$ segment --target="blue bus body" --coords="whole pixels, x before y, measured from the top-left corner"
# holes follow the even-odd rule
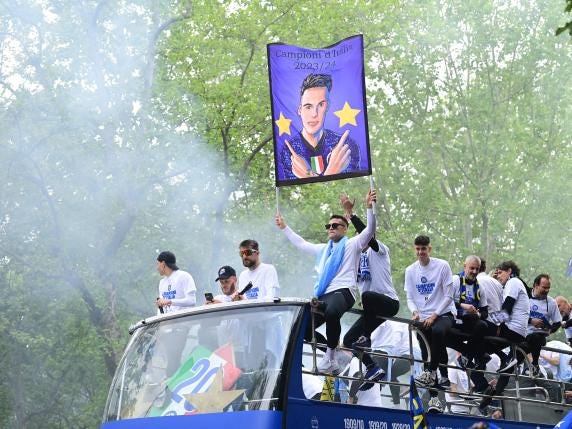
[[[132,340],[119,366],[111,388],[101,429],[163,428],[176,429],[182,428],[205,429],[238,427],[268,429],[288,428],[333,429],[414,429],[409,411],[405,409],[382,408],[308,399],[304,393],[302,382],[304,332],[311,319],[310,305],[304,300],[283,300],[279,303],[263,302],[244,304],[236,303],[206,308],[179,314],[180,321],[192,323],[193,319],[200,319],[212,313],[221,324],[227,314],[231,319],[251,313],[266,330],[277,317],[287,324],[270,331],[273,335],[280,330],[285,336],[282,346],[272,346],[281,360],[277,365],[279,374],[274,378],[275,368],[264,367],[265,378],[256,379],[267,385],[271,394],[258,398],[253,402],[227,406],[223,412],[193,413],[193,407],[187,400],[193,401],[196,395],[210,395],[203,385],[195,384],[198,374],[210,374],[211,385],[216,382],[215,370],[209,367],[217,360],[210,355],[208,363],[198,357],[189,363],[189,377],[177,385],[161,382],[157,391],[170,386],[169,397],[155,395],[154,400],[162,397],[163,404],[176,399],[180,410],[188,410],[188,415],[170,415],[152,403],[137,404],[137,400],[132,398],[130,411],[118,411],[130,391],[137,391],[140,397],[147,395],[145,383],[140,381],[147,376],[136,367],[129,369],[127,360],[132,348],[142,343]],[[427,415],[432,429],[446,429],[467,428],[476,422],[489,420],[482,417],[444,413]],[[504,429],[548,429],[554,427],[554,416],[545,423],[501,420],[493,420],[494,424]],[[149,329],[159,332],[161,324],[178,320],[175,316],[152,318],[141,322],[135,330],[139,332],[139,339]],[[197,393],[185,394],[176,392],[194,383]],[[204,323],[195,329],[198,337],[213,326],[205,327]],[[551,411],[557,414],[556,421],[565,414],[568,408],[563,406],[561,410]],[[155,344],[143,352],[151,355],[161,347]],[[190,356],[205,344],[196,345],[189,346]],[[288,308],[273,315],[269,308]],[[127,380],[129,371],[135,374],[131,383]],[[256,386],[251,386],[243,392],[256,391]],[[239,325],[247,326],[249,321],[241,319]],[[189,339],[194,332],[192,327],[186,334]],[[171,374],[171,378],[180,373],[180,367]],[[145,359],[142,366],[151,367]],[[187,408],[179,407],[182,401]],[[224,390],[236,389],[235,385]],[[131,412],[137,408],[144,411]],[[276,339],[270,334],[270,340]],[[169,410],[169,404],[163,410]],[[257,338],[250,337],[251,342]]]

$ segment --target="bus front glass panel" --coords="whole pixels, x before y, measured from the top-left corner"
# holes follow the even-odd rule
[[[182,415],[198,413],[231,412],[246,410],[275,410],[278,403],[276,390],[292,325],[302,307],[295,306],[257,306],[247,308],[227,309],[190,315],[145,326],[137,330],[114,377],[104,416],[105,421],[157,416]]]

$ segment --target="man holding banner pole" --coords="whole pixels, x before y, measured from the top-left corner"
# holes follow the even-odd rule
[[[348,222],[342,215],[332,215],[326,225],[328,240],[327,244],[314,244],[306,241],[287,226],[281,214],[277,213],[275,219],[276,225],[281,229],[292,244],[302,251],[316,256],[316,269],[318,273],[318,278],[314,288],[314,296],[326,304],[324,315],[315,315],[315,326],[319,327],[326,322],[326,340],[321,334],[315,333],[321,342],[325,342],[327,346],[326,353],[317,365],[317,370],[323,373],[336,374],[340,369],[335,356],[341,333],[341,327],[340,320],[343,314],[353,306],[357,290],[356,282],[357,274],[357,268],[362,248],[366,248],[375,233],[376,221],[373,209],[373,204],[376,200],[376,193],[375,189],[369,189],[366,197],[367,211],[367,224],[365,229],[353,238],[347,238]],[[311,340],[312,335],[310,324],[306,332],[306,340]]]

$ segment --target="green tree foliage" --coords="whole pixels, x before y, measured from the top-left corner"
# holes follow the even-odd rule
[[[10,428],[97,427],[110,379],[127,338],[126,325],[152,313],[158,277],[153,271],[158,250],[173,249],[182,267],[191,271],[201,292],[214,289],[216,267],[229,263],[238,269],[237,243],[248,236],[260,240],[263,259],[278,266],[283,296],[310,296],[312,262],[289,245],[273,226],[275,201],[272,132],[267,74],[266,44],[277,41],[312,47],[324,47],[353,34],[364,33],[370,134],[375,180],[380,190],[377,235],[391,247],[395,287],[402,293],[403,270],[413,259],[410,242],[417,233],[429,233],[433,238],[436,256],[445,257],[458,270],[466,253],[484,254],[491,263],[513,257],[530,281],[540,270],[553,274],[556,293],[571,282],[563,276],[570,246],[571,118],[568,78],[572,60],[553,33],[559,18],[555,1],[516,2],[452,2],[286,1],[71,1],[51,0],[5,2],[0,22],[0,253],[0,368],[0,426]],[[324,240],[323,220],[338,209],[337,196],[342,191],[362,200],[369,180],[358,179],[280,189],[279,203],[288,223],[309,240]]]
[[[568,21],[562,26],[557,28],[556,33],[557,36],[564,32],[568,32],[571,37],[572,35],[572,21]],[[565,12],[570,13],[572,13],[572,0],[566,0]]]

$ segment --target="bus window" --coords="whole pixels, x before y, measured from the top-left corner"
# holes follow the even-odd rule
[[[278,402],[276,389],[279,379],[292,325],[300,310],[300,306],[258,306],[217,311],[213,305],[213,311],[190,314],[141,327],[135,333],[116,372],[112,385],[105,413],[105,421],[119,420],[146,417],[251,410],[275,410]]]

